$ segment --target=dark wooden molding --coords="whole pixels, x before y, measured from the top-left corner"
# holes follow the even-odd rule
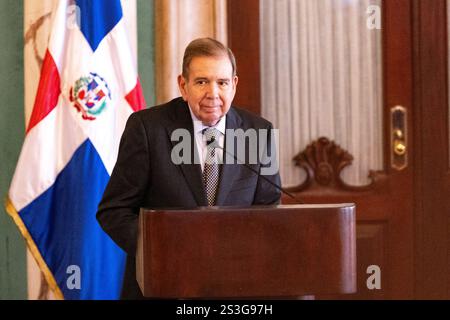
[[[306,180],[299,185],[290,189],[290,191],[299,192],[310,188],[315,189],[323,188],[350,191],[366,191],[374,189],[378,181],[382,180],[384,176],[383,172],[375,171],[369,171],[370,184],[363,186],[352,186],[343,181],[341,177],[341,173],[344,168],[352,164],[354,158],[348,151],[342,148],[337,144],[326,137],[321,137],[309,144],[304,150],[297,154],[294,158],[295,165],[304,169],[306,173]]]
[[[261,96],[260,63],[260,34],[259,17],[260,11],[259,0],[229,0],[227,9],[228,25],[228,45],[235,55],[237,66],[237,72],[239,79],[234,104],[240,107],[259,115],[261,114]]]
[[[416,166],[414,171],[415,185],[414,195],[415,225],[415,283],[416,299],[450,299],[450,222],[449,218],[450,208],[449,140],[448,67],[447,0],[413,0],[414,56],[414,118],[416,130],[413,135],[416,142],[416,151],[414,155]]]

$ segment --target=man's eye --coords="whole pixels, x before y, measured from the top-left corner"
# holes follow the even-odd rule
[[[227,81],[221,81],[217,84],[220,84],[218,85],[224,87],[228,85],[230,83]]]
[[[202,80],[200,80],[196,82],[198,85],[205,85],[206,83],[206,81]]]

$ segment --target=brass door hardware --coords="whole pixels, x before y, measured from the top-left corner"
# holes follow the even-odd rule
[[[400,106],[396,106],[391,109],[391,163],[392,168],[398,170],[402,170],[407,167],[408,162],[407,159],[408,144],[407,141],[407,111],[404,107]]]

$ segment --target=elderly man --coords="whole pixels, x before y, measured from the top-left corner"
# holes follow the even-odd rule
[[[179,88],[182,96],[162,105],[134,113],[130,116],[121,140],[118,159],[98,209],[97,218],[103,228],[128,255],[121,299],[136,299],[143,298],[135,278],[135,257],[139,211],[141,207],[154,208],[216,206],[244,206],[274,204],[280,201],[280,193],[267,179],[278,186],[280,182],[278,171],[264,175],[266,179],[261,178],[261,170],[270,165],[259,158],[255,163],[242,164],[238,161],[233,163],[224,162],[225,156],[234,150],[227,150],[228,142],[236,137],[227,136],[236,129],[261,131],[266,134],[258,135],[258,139],[263,139],[268,149],[273,144],[271,140],[272,125],[267,120],[232,106],[238,81],[235,59],[231,51],[218,41],[208,38],[193,40],[186,49],[183,60],[182,74],[178,78]],[[181,129],[190,134],[193,153],[187,157],[192,160],[181,163],[174,161],[173,150],[177,143],[173,139],[173,133]],[[210,142],[214,142],[217,147],[209,148]],[[265,150],[271,153],[276,150]]]

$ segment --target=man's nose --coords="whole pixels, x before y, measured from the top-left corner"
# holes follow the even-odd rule
[[[211,82],[207,89],[207,97],[210,98],[217,98],[219,95],[219,90],[218,86],[215,82]]]

